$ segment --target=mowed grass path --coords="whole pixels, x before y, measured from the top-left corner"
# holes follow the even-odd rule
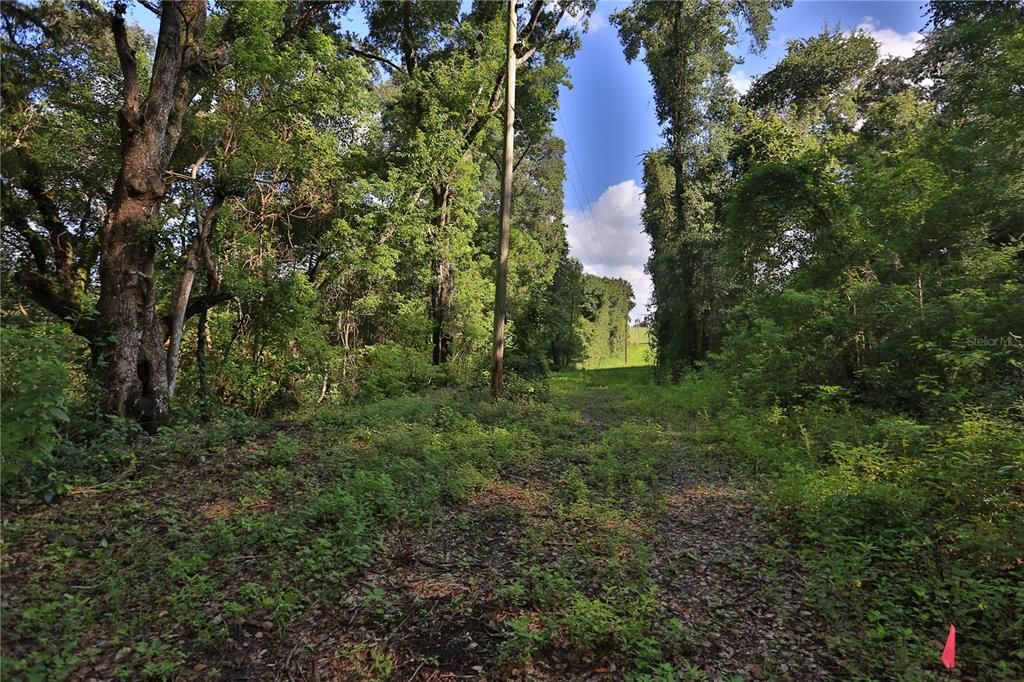
[[[654,361],[653,352],[649,337],[649,330],[645,327],[630,327],[628,331],[628,348],[621,354],[617,353],[613,356],[597,359],[589,359],[583,362],[583,367],[588,370],[611,369],[630,367],[647,367],[653,365]]]
[[[722,467],[702,460],[689,441],[701,396],[653,384],[647,367],[571,373],[554,377],[549,401],[493,404],[481,397],[444,391],[325,411],[307,421],[272,424],[250,421],[168,433],[138,447],[139,463],[113,480],[75,490],[56,504],[7,513],[3,527],[4,679],[622,679],[824,679],[839,668],[827,629],[804,604],[802,576],[789,546],[763,517],[756,499]]]

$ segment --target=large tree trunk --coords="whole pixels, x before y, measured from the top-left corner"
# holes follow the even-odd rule
[[[193,95],[193,76],[197,76],[207,11],[206,0],[163,2],[160,27],[149,90],[143,102],[140,94],[135,53],[129,43],[123,15],[126,8],[122,2],[116,5],[110,20],[123,74],[123,103],[119,117],[122,164],[104,227],[100,263],[100,295],[98,303],[100,322],[111,344],[106,358],[102,407],[108,413],[133,417],[150,428],[169,421],[169,389],[164,347],[168,330],[157,314],[153,274],[158,227],[158,209],[167,189],[163,178],[180,136],[182,117]]]
[[[100,266],[100,296],[98,304],[100,319],[111,342],[103,371],[104,392],[102,408],[109,413],[136,418],[145,425],[158,425],[167,421],[169,414],[169,403],[166,367],[163,348],[166,335],[162,322],[156,316],[153,277],[155,251],[152,237],[146,234],[148,224],[155,216],[159,200],[152,195],[136,198],[130,197],[120,181],[119,188],[103,236],[103,253]]]
[[[431,300],[432,334],[433,349],[432,360],[435,365],[447,363],[450,357],[452,337],[448,324],[448,315],[451,304],[451,290],[452,264],[442,257],[435,257],[432,266],[434,278]]]

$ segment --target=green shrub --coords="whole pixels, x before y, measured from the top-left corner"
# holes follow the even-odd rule
[[[145,433],[141,426],[133,419],[107,415],[95,417],[75,415],[67,427],[67,436],[56,453],[59,469],[74,477],[90,479],[111,471],[135,466],[138,460],[138,446]],[[161,436],[158,440],[165,449],[183,450],[193,442],[190,438],[183,438],[180,430],[161,430]]]
[[[514,350],[506,355],[504,366],[506,371],[514,373],[521,378],[532,381],[542,381],[547,379],[550,375],[548,358],[541,349],[525,349],[523,350]]]
[[[979,410],[966,410],[953,422],[928,425],[903,416],[879,414],[867,410],[820,403],[783,410],[773,420],[770,409],[748,417],[748,426],[761,435],[752,443],[736,433],[736,417],[725,417],[731,446],[740,445],[746,459],[761,457],[762,470],[783,523],[801,536],[811,579],[809,589],[821,611],[847,626],[878,663],[876,671],[899,670],[912,674],[930,653],[928,641],[954,621],[961,630],[973,669],[992,671],[993,679],[1012,679],[1020,668],[1015,659],[1024,654],[1024,583],[1019,567],[1019,548],[1024,545],[1024,430],[1018,421]]]
[[[649,493],[654,490],[659,477],[671,469],[677,454],[673,438],[664,428],[653,422],[641,423],[628,422],[621,425],[610,428],[603,434],[601,441],[593,451],[591,462],[587,469],[587,481],[590,486],[602,492],[608,500],[620,499],[646,503],[654,501]]]
[[[443,370],[431,364],[425,355],[415,350],[392,343],[384,343],[367,347],[361,352],[358,380],[360,398],[367,401],[391,398],[409,393],[417,393],[439,384],[442,378]]]
[[[320,399],[325,380],[330,378],[344,360],[345,351],[329,342],[331,327],[321,323],[319,293],[304,272],[291,270],[285,275],[273,259],[259,259],[258,271],[232,265],[225,274],[230,281],[240,311],[244,311],[244,321],[222,308],[210,311],[210,331],[214,338],[231,338],[222,355],[210,357],[208,369],[220,400],[226,404],[244,409],[248,413],[262,416],[289,411],[314,404]],[[199,387],[194,362],[183,362],[180,381],[179,399],[194,395]]]
[[[550,386],[547,378],[530,379],[513,372],[506,372],[504,378],[504,390],[502,394],[502,398],[509,401],[525,403],[537,401],[547,401],[550,396]]]
[[[364,508],[372,514],[374,518],[384,523],[392,522],[400,517],[403,501],[397,486],[388,474],[357,470],[351,482],[348,487],[354,497],[362,502]]]
[[[258,456],[261,461],[270,466],[286,466],[292,463],[301,446],[301,441],[282,434],[279,434],[272,445],[267,449],[260,452]]]
[[[311,521],[316,525],[337,527],[344,528],[355,537],[359,537],[366,528],[365,510],[350,490],[343,486],[332,489],[319,491],[310,504],[306,509],[306,513]]]
[[[67,347],[41,333],[43,327],[23,328],[4,326],[0,331],[0,348],[2,355],[0,370],[2,436],[0,440],[0,466],[5,496],[26,492],[37,492],[49,496],[61,492],[63,485],[62,473],[55,468],[54,454],[62,439],[61,426],[69,422],[67,390],[70,372]]]

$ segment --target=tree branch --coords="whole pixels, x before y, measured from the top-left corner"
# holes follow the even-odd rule
[[[521,156],[518,161],[514,162],[513,167],[513,174],[518,169],[520,165],[527,157],[534,144],[534,140],[529,140]],[[546,155],[542,157],[542,159],[548,157]]]
[[[35,263],[38,272],[45,274],[50,271],[49,256],[49,250],[46,243],[41,234],[32,229],[24,222],[20,220],[12,221],[8,212],[5,216],[9,224],[14,222],[15,224],[12,229],[20,235],[27,243],[29,251]]]
[[[73,332],[88,339],[92,339],[96,337],[100,330],[95,320],[84,318],[82,310],[78,302],[58,292],[49,278],[40,273],[23,270],[15,274],[16,280],[29,294],[34,301],[43,308],[60,318],[69,322]]]
[[[412,2],[405,1],[402,7],[402,26],[400,38],[400,42],[403,53],[403,58],[409,77],[413,76],[418,65],[418,60],[416,52],[416,48],[412,32]]]
[[[535,54],[537,50],[537,46],[535,45],[528,50],[521,56],[517,57],[516,66],[521,66],[527,61]]]
[[[315,18],[317,14],[332,5],[344,2],[344,0],[314,0],[308,4],[307,8],[294,20],[287,26],[285,30],[275,41],[275,45],[279,46],[288,42]]]
[[[352,54],[370,60],[378,62],[392,71],[402,71],[401,67],[389,59],[383,56],[361,49],[349,44],[348,51]]]
[[[207,311],[215,306],[234,298],[234,294],[228,291],[219,291],[217,292],[211,292],[195,298],[190,301],[185,311],[185,318],[186,320],[204,311]]]
[[[70,240],[71,236],[64,224],[59,208],[44,184],[44,173],[36,160],[27,154],[23,148],[19,148],[13,153],[22,167],[21,182],[24,189],[36,205],[40,219],[39,223],[45,230],[49,238],[49,253],[53,256],[57,276],[64,278],[71,277],[74,266],[74,248]],[[39,257],[26,231],[19,228],[19,232],[28,240],[38,264]],[[47,272],[48,266],[38,268],[41,273]]]
[[[519,38],[524,44],[530,39],[535,29],[538,22],[544,6],[544,0],[536,0],[531,10],[531,15],[529,20],[528,20],[526,28]]]
[[[550,34],[546,35],[529,49],[517,57],[517,66],[521,66],[527,62],[539,49],[545,46],[550,39],[557,31],[557,27],[566,13],[565,7],[562,7],[558,17],[555,23],[555,27]],[[525,45],[525,38],[521,43]]]
[[[235,299],[235,295],[228,291],[217,291],[208,293],[191,299],[184,310],[183,320],[187,320],[224,302]],[[160,318],[161,322],[166,333],[170,329],[173,322],[174,313],[168,313]]]
[[[486,150],[485,152],[489,159],[495,164],[499,178],[499,180],[503,170],[503,165],[501,160],[493,153],[489,150]]]
[[[129,44],[124,14],[127,9],[126,3],[122,0],[115,3],[113,11],[110,15],[111,28],[123,78],[122,92],[123,100],[121,111],[121,117],[124,124],[131,130],[137,129],[139,125],[139,110],[140,94],[135,50]]]
[[[463,143],[462,148],[464,152],[469,150],[476,138],[486,125],[492,115],[496,113],[500,107],[502,100],[502,91],[505,79],[505,68],[500,71],[490,98],[487,109],[484,113],[478,116],[466,132]]]
[[[162,10],[160,7],[149,0],[138,0],[139,4],[141,5],[154,14],[158,17],[162,15]]]
[[[4,14],[26,23],[31,23],[44,35],[46,39],[52,42],[55,38],[54,30],[59,23],[59,19],[48,25],[43,19],[38,7],[33,7],[27,6],[20,2],[8,2],[3,5]],[[9,31],[14,28],[6,22]]]
[[[222,279],[216,267],[207,240],[204,240],[200,246],[199,257],[202,261],[206,270],[208,287],[211,292],[219,292],[222,284]]]

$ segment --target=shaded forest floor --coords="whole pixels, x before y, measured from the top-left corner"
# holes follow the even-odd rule
[[[307,680],[579,679],[808,680],[850,676],[842,667],[849,646],[805,604],[805,580],[795,551],[763,512],[756,495],[723,466],[701,458],[690,442],[691,428],[643,368],[583,372],[554,377],[550,401],[494,404],[443,391],[325,412],[300,423],[251,422],[163,434],[140,451],[138,463],[115,481],[73,491],[58,502],[5,515],[3,549],[4,671],[6,679],[117,678]]]

